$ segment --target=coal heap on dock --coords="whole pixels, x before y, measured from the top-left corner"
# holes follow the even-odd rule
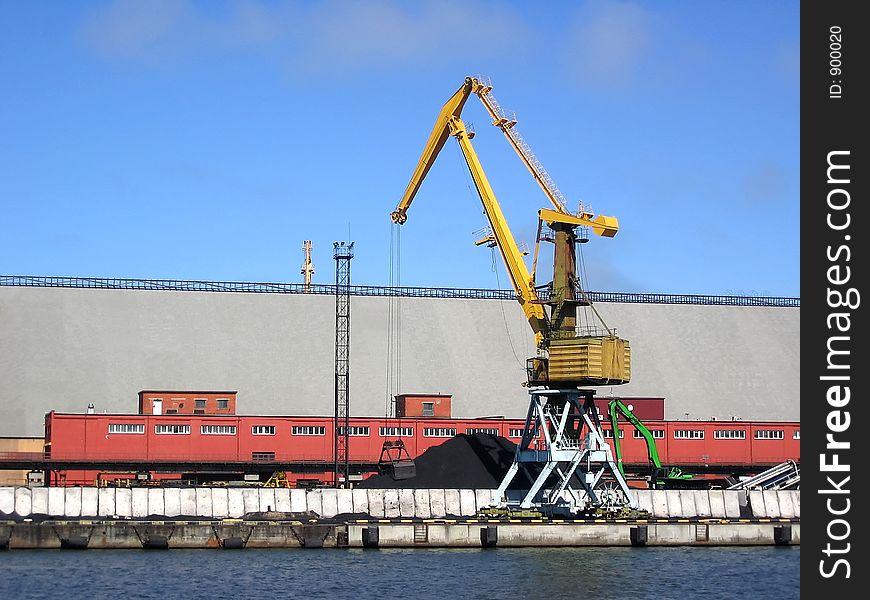
[[[481,433],[469,435],[460,434],[435,447],[429,449],[415,459],[416,467],[416,477],[396,481],[389,475],[375,475],[359,483],[356,487],[362,489],[390,489],[401,488],[424,489],[493,489],[498,487],[514,460],[516,445],[504,437]],[[531,484],[520,471],[511,485],[511,489],[527,489]]]

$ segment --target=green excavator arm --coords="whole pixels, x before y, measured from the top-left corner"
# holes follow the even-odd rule
[[[684,473],[677,467],[663,467],[661,462],[652,432],[637,418],[627,406],[618,399],[612,399],[607,406],[613,435],[613,446],[618,469],[625,476],[621,447],[619,439],[619,431],[618,418],[620,413],[639,431],[646,441],[649,461],[653,465],[654,471],[653,478],[656,483],[663,479],[674,479],[685,480],[692,479],[693,475]]]

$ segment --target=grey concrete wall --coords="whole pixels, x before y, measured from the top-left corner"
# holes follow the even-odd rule
[[[46,411],[83,412],[90,401],[101,412],[136,412],[137,392],[143,389],[238,390],[240,414],[331,415],[333,403],[334,298],[323,296],[0,287],[0,436],[42,435]],[[799,420],[799,309],[787,308],[597,303],[604,319],[632,344],[633,380],[627,386],[600,389],[599,394],[665,397],[667,417],[768,420]],[[523,418],[528,400],[524,387],[524,359],[535,352],[532,336],[518,305],[509,301],[405,298],[397,300],[401,317],[401,392],[453,393],[455,417],[498,415]],[[363,416],[383,416],[386,402],[388,298],[358,297],[352,298],[351,414]]]

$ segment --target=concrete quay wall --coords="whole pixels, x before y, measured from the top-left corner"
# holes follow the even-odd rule
[[[484,489],[334,489],[240,488],[208,487],[186,488],[0,487],[0,514],[20,516],[43,515],[73,519],[101,517],[139,519],[154,517],[195,517],[207,519],[237,519],[256,512],[315,513],[321,517],[330,518],[340,514],[364,514],[383,519],[400,518],[424,519],[452,517],[473,517],[481,510],[490,507],[494,490]],[[652,490],[635,490],[640,508],[654,518],[767,519],[800,519],[800,491]]]
[[[470,520],[464,522],[364,523],[317,523],[227,520],[217,521],[53,521],[12,523],[0,520],[0,550],[37,549],[173,549],[313,548],[466,547],[486,548],[505,547],[641,546],[796,545],[800,545],[800,523],[714,521],[710,522],[649,524],[645,522],[603,523],[576,522],[570,523],[519,523]]]

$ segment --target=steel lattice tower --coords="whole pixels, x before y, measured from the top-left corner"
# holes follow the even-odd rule
[[[334,438],[334,488],[347,486],[349,466],[348,450],[349,428],[349,373],[350,351],[350,319],[351,315],[350,304],[350,262],[353,257],[353,243],[334,242],[334,258],[336,263],[335,312],[335,385]]]

